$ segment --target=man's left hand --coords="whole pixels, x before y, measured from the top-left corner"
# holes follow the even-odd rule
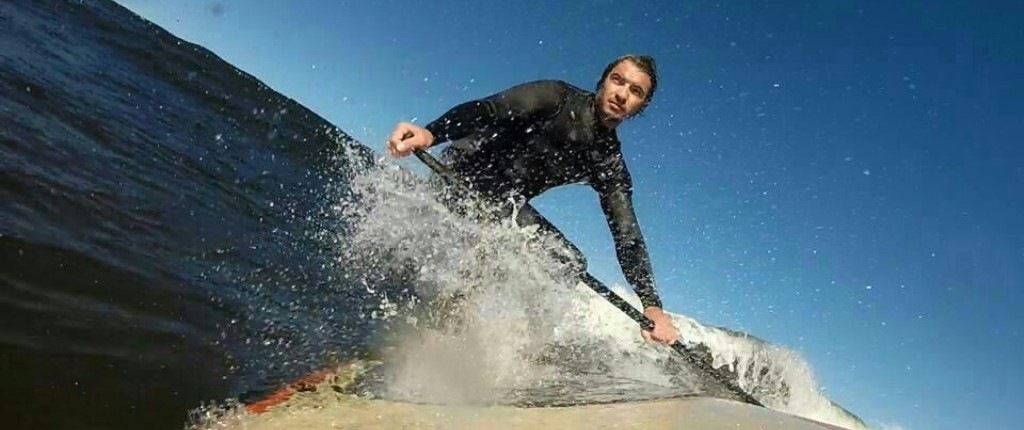
[[[648,342],[656,342],[670,345],[677,341],[678,333],[669,315],[663,312],[661,308],[657,307],[649,307],[644,309],[644,315],[654,322],[654,331],[642,330],[641,333],[642,337]]]

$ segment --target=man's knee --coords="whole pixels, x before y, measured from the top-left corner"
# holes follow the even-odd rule
[[[581,274],[587,271],[588,267],[586,259],[582,252],[566,239],[563,237],[559,237],[562,243],[560,249],[557,251],[556,256],[561,262],[569,266],[573,271]]]
[[[550,235],[557,243],[551,251],[551,253],[556,260],[571,267],[575,272],[584,273],[587,269],[587,263],[584,254],[571,242],[551,223],[527,203],[519,208],[516,220],[520,226],[526,226],[533,225],[537,226],[541,234]]]

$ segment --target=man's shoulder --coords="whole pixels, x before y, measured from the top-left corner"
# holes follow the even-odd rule
[[[591,93],[565,81],[556,79],[542,79],[525,83],[520,86],[532,87],[537,89],[576,95],[577,94],[591,94]]]

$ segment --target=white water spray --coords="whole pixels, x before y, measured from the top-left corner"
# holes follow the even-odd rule
[[[553,348],[568,349],[572,352],[559,358],[579,361],[578,368],[596,362],[607,377],[641,381],[652,386],[674,384],[677,392],[704,392],[703,379],[679,370],[670,374],[664,363],[674,351],[642,342],[635,323],[589,289],[577,284],[569,269],[550,256],[549,249],[562,245],[528,228],[520,228],[508,220],[497,223],[477,223],[449,211],[422,180],[392,165],[366,171],[352,181],[353,197],[338,205],[339,215],[351,220],[355,228],[340,239],[345,258],[383,270],[411,274],[408,278],[419,297],[433,304],[456,303],[443,311],[447,330],[423,329],[409,335],[394,358],[397,370],[388,388],[394,397],[462,403],[496,401],[508,390],[538,385],[556,371],[548,361],[537,360]],[[738,384],[774,409],[854,429],[865,428],[858,419],[832,403],[820,391],[809,366],[795,352],[746,335],[703,325],[684,315],[672,315],[683,340],[707,346],[717,368],[721,366],[738,375]],[[617,292],[638,307],[638,300],[632,292],[618,286]],[[377,316],[402,317],[404,311],[391,306]],[[370,289],[373,280],[363,280]]]

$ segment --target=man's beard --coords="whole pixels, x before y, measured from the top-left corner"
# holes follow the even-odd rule
[[[612,121],[618,123],[620,123],[629,118],[628,116],[612,111],[608,105],[612,102],[606,101],[602,101],[597,108],[597,115],[601,121]]]

